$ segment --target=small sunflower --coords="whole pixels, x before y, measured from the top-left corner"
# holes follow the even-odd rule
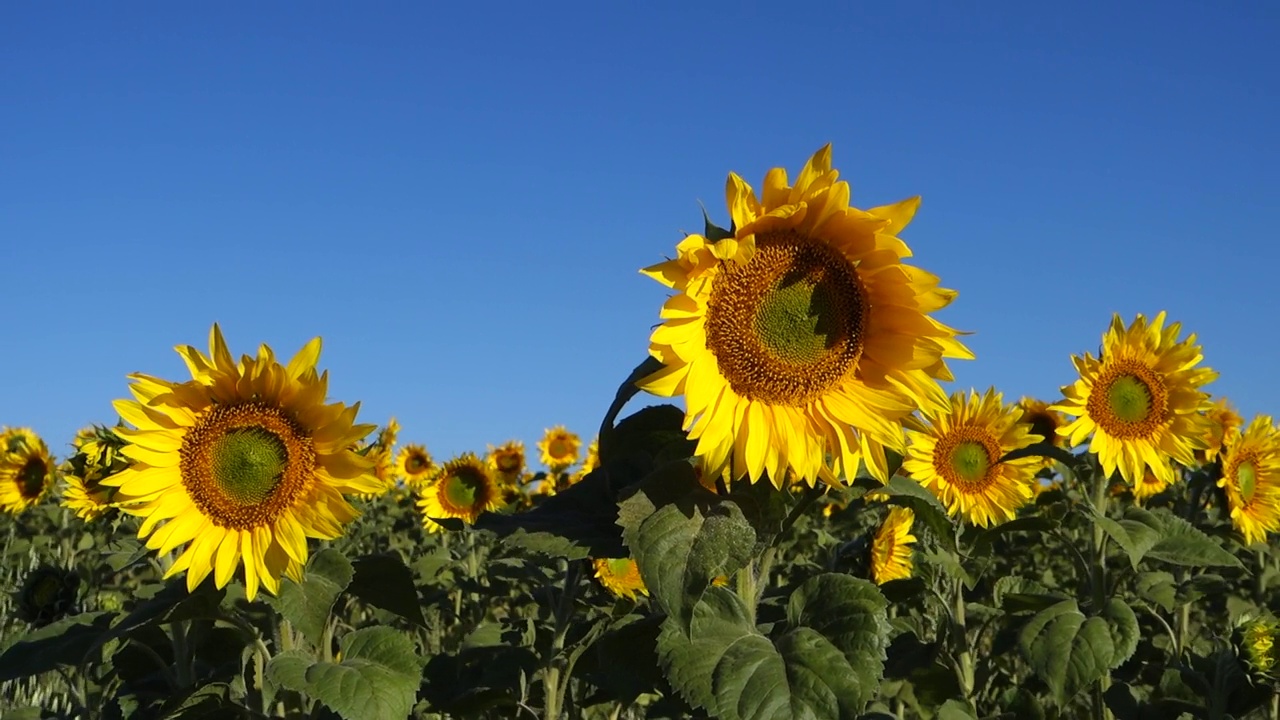
[[[894,507],[890,511],[886,519],[874,537],[871,548],[871,570],[872,580],[877,584],[883,584],[892,580],[910,578],[912,571],[912,550],[910,546],[916,542],[916,537],[910,533],[914,520],[914,511],[904,507]]]
[[[1066,400],[1050,409],[1062,411],[1076,419],[1057,431],[1076,447],[1092,434],[1089,451],[1096,454],[1103,469],[1110,475],[1118,470],[1129,484],[1137,484],[1145,475],[1144,465],[1165,482],[1173,482],[1172,466],[1165,457],[1184,465],[1195,465],[1194,449],[1204,449],[1210,423],[1202,413],[1211,408],[1207,394],[1199,389],[1217,377],[1216,371],[1198,366],[1203,356],[1194,334],[1179,342],[1181,323],[1165,325],[1166,315],[1162,310],[1150,323],[1140,314],[1127,329],[1117,314],[1103,338],[1101,357],[1072,357],[1081,379],[1062,389]]]
[[[474,523],[482,512],[495,510],[500,506],[502,499],[499,489],[486,465],[472,453],[466,453],[445,464],[432,479],[420,487],[417,505],[422,515],[425,528],[432,533],[443,529],[433,518],[458,518],[469,524]]]
[[[128,467],[128,460],[119,452],[125,443],[107,427],[91,426],[78,432],[73,443],[74,454],[63,463],[61,474],[65,482],[62,492],[61,504],[86,522],[97,519],[110,511],[115,488],[101,484],[102,479]]]
[[[1280,530],[1280,433],[1269,416],[1257,416],[1242,433],[1238,430],[1228,439],[1223,460],[1222,476],[1216,484],[1225,491],[1233,524],[1244,536],[1246,544],[1266,542],[1266,534]]]
[[[53,485],[56,475],[55,465],[45,442],[31,430],[23,428],[4,428],[0,433],[0,510],[14,514],[22,512],[38,503]]]
[[[402,447],[396,458],[396,474],[403,478],[406,484],[412,487],[428,480],[436,468],[434,461],[423,445],[419,444],[408,444]]]
[[[562,472],[577,462],[582,441],[578,435],[569,431],[563,425],[547,429],[542,440],[536,443],[541,455],[541,462],[550,469],[553,474]]]
[[[490,446],[486,461],[498,481],[503,485],[514,486],[521,484],[525,468],[525,448],[522,441],[513,440],[496,447]]]
[[[599,467],[598,446],[598,437],[588,445],[585,457],[579,469],[569,476],[567,485],[571,486],[579,482],[592,472]]]
[[[1161,474],[1154,472],[1148,468],[1145,472],[1142,480],[1134,485],[1131,489],[1135,500],[1140,503],[1144,502],[1167,489],[1172,483],[1162,478]],[[1173,474],[1176,478],[1176,469]]]
[[[371,473],[373,462],[351,450],[373,427],[353,424],[359,407],[325,403],[329,375],[316,372],[321,346],[319,337],[309,342],[285,366],[278,362],[269,346],[261,345],[257,355],[234,360],[216,323],[211,330],[209,356],[189,345],[176,348],[193,375],[192,381],[176,383],[142,374],[131,375],[133,400],[117,400],[114,407],[133,428],[121,427],[113,431],[128,443],[121,452],[133,461],[130,467],[101,481],[119,490],[115,502],[125,512],[142,517],[139,538],[148,537],[147,546],[162,555],[186,545],[164,577],[186,572],[188,589],[193,590],[212,572],[217,588],[225,587],[242,565],[247,599],[254,600],[260,586],[275,595],[283,574],[300,581],[309,553],[306,538],[335,539],[358,514],[343,495],[377,492],[381,484]]]
[[[818,477],[833,485],[854,477],[862,463],[881,482],[889,480],[885,447],[902,452],[904,443],[900,421],[917,407],[943,407],[947,399],[937,380],[952,378],[942,359],[974,357],[956,338],[958,332],[929,316],[952,301],[956,292],[941,288],[937,277],[902,262],[912,251],[897,236],[915,215],[918,197],[866,211],[850,206],[850,187],[831,166],[830,145],[813,154],[792,186],[783,167],[767,172],[760,196],[736,174],[729,174],[725,196],[733,222],[731,231],[708,228],[708,237],[691,234],[677,245],[677,258],[646,268],[643,273],[678,292],[662,306],[662,324],[651,335],[650,354],[665,367],[639,381],[640,388],[662,397],[685,396],[688,438],[699,441],[694,453],[707,462],[714,477],[727,469],[734,480],[746,475],[753,483],[767,475],[779,489],[788,467],[811,485]]]
[[[1280,624],[1269,614],[1247,621],[1240,630],[1240,646],[1248,666],[1254,673],[1264,676],[1270,676],[1276,665],[1278,652],[1277,641],[1280,634]]]
[[[606,590],[616,597],[635,600],[637,593],[648,596],[648,591],[641,577],[635,560],[631,558],[598,558],[593,560],[595,576]]]
[[[1041,437],[1031,433],[1029,424],[1021,422],[1021,409],[1004,405],[1001,394],[991,389],[984,394],[956,392],[950,399],[950,408],[942,412],[924,410],[928,425],[922,431],[908,430],[909,448],[902,468],[937,496],[953,515],[962,515],[973,524],[986,527],[995,522],[1012,519],[1016,511],[1033,497],[1040,458],[1028,457],[998,462],[1007,453],[1040,441]]]
[[[1243,426],[1243,419],[1238,413],[1228,399],[1224,397],[1216,399],[1210,408],[1204,412],[1209,421],[1208,432],[1204,438],[1208,447],[1203,450],[1197,449],[1195,452],[1196,458],[1208,462],[1213,462],[1222,454],[1226,440],[1237,432]]]
[[[1066,438],[1058,434],[1057,430],[1067,424],[1067,418],[1063,413],[1050,409],[1049,404],[1035,398],[1024,396],[1016,403],[1023,413],[1021,422],[1031,424],[1031,433],[1042,437],[1046,441],[1058,447],[1066,447]],[[1042,466],[1048,468],[1053,467],[1055,461],[1051,458],[1046,457],[1042,459]]]
[[[41,565],[32,568],[26,575],[14,598],[14,607],[19,618],[35,627],[42,627],[78,612],[81,579],[75,571],[51,565]]]

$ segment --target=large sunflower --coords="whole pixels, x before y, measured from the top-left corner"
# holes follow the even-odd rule
[[[0,510],[15,514],[19,513],[37,504],[53,484],[56,475],[54,463],[45,442],[31,430],[23,428],[4,428],[0,433]]]
[[[556,426],[546,430],[543,439],[537,443],[541,458],[541,462],[550,469],[553,474],[564,471],[577,462],[582,440],[578,435],[569,431],[563,426]]]
[[[598,558],[593,560],[594,576],[609,593],[616,597],[635,600],[637,593],[648,596],[648,591],[639,572],[636,561],[631,558]]]
[[[500,506],[502,498],[496,483],[484,462],[471,453],[466,453],[445,464],[431,480],[420,487],[417,506],[422,515],[424,528],[431,532],[438,532],[443,528],[432,518],[458,518],[469,524],[474,523],[481,512],[495,510]]]
[[[886,519],[874,537],[871,548],[871,570],[872,580],[877,584],[883,584],[892,580],[910,578],[912,570],[912,550],[910,546],[916,542],[916,537],[910,533],[914,520],[914,511],[904,507],[894,507],[890,511]]]
[[[396,472],[405,482],[409,487],[414,487],[429,479],[436,468],[434,461],[423,445],[410,443],[402,447],[396,458]]]
[[[1162,310],[1150,324],[1140,313],[1127,330],[1117,314],[1104,336],[1100,359],[1095,359],[1089,354],[1072,358],[1081,378],[1073,384],[1062,388],[1065,400],[1051,408],[1071,415],[1076,419],[1057,431],[1077,447],[1092,434],[1089,451],[1096,453],[1104,470],[1110,475],[1118,470],[1131,486],[1143,481],[1146,467],[1166,484],[1174,481],[1173,469],[1167,458],[1184,465],[1195,465],[1194,449],[1205,449],[1210,422],[1202,413],[1211,407],[1207,394],[1198,388],[1216,378],[1217,372],[1197,366],[1203,357],[1194,334],[1180,342],[1181,323],[1165,324],[1166,315]]]
[[[116,502],[126,512],[143,517],[138,537],[148,537],[147,546],[163,555],[187,544],[165,576],[186,572],[188,589],[195,589],[212,571],[217,587],[224,587],[242,564],[247,596],[252,601],[260,586],[275,594],[283,574],[299,580],[308,556],[307,538],[334,539],[357,514],[343,495],[377,492],[382,484],[371,474],[372,462],[350,449],[374,428],[353,423],[359,407],[325,402],[329,376],[315,370],[322,345],[318,337],[307,343],[287,365],[279,364],[268,346],[261,346],[257,356],[234,360],[216,323],[211,330],[209,357],[190,345],[177,347],[195,379],[180,384],[136,373],[130,388],[135,400],[116,400],[115,409],[133,428],[117,428],[114,432],[128,443],[121,452],[133,461],[130,467],[101,481],[119,489]]]
[[[1031,426],[1021,421],[1021,409],[1004,404],[1000,393],[990,389],[984,394],[956,392],[951,398],[949,408],[943,412],[926,409],[924,413],[929,425],[922,430],[908,430],[909,446],[902,468],[938,497],[953,515],[963,515],[969,522],[983,527],[1013,518],[1017,510],[1032,499],[1040,460],[1034,456],[998,462],[1008,452],[1042,441],[1042,437],[1031,433]]]
[[[1267,534],[1280,530],[1280,433],[1269,416],[1257,416],[1242,433],[1237,430],[1228,440],[1223,461],[1223,474],[1217,485],[1224,489],[1230,509],[1233,525],[1243,534],[1247,544],[1265,542]]]
[[[747,476],[754,482],[766,473],[779,486],[789,466],[808,483],[819,477],[831,483],[854,476],[862,462],[880,481],[889,478],[884,448],[903,450],[900,420],[917,407],[944,407],[947,399],[936,380],[951,378],[943,357],[973,357],[955,338],[958,332],[928,316],[951,302],[956,293],[939,287],[937,277],[901,262],[912,253],[896,235],[911,221],[919,198],[865,211],[849,206],[849,184],[837,180],[828,145],[812,156],[792,187],[782,167],[767,173],[760,197],[737,174],[730,174],[725,192],[734,230],[686,237],[677,247],[678,257],[643,270],[646,274],[678,292],[662,306],[663,323],[652,333],[650,352],[665,367],[638,382],[641,388],[660,396],[686,396],[685,425],[713,476],[727,468],[734,479]]]

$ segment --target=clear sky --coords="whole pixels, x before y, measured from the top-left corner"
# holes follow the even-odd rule
[[[220,322],[236,355],[266,342],[287,358],[311,336],[323,335],[333,399],[363,402],[362,421],[401,420],[403,441],[423,442],[439,457],[516,437],[533,444],[546,426],[562,423],[590,437],[618,384],[644,354],[667,290],[636,271],[671,254],[683,230],[700,230],[699,200],[724,224],[723,181],[731,169],[756,186],[772,165],[795,171],[825,142],[862,208],[922,194],[918,219],[903,233],[918,263],[960,294],[940,318],[968,331],[977,361],[957,363],[957,384],[1053,398],[1075,377],[1069,354],[1096,349],[1111,314],[1168,311],[1204,342],[1206,363],[1222,373],[1211,389],[1231,397],[1244,413],[1280,413],[1280,317],[1275,313],[1280,212],[1280,3],[1144,3],[488,3],[5,3],[0,6],[0,292],[7,321],[0,333],[0,424],[32,426],[61,454],[78,426],[116,420],[109,401],[126,395],[127,372],[186,378],[174,344],[205,346],[210,323]]]

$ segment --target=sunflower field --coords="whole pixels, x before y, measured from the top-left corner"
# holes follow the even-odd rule
[[[1164,313],[1099,319],[1099,351],[1080,353],[1057,398],[1007,400],[996,388],[948,391],[949,361],[974,360],[960,332],[933,317],[957,296],[915,261],[902,235],[919,199],[859,210],[832,165],[829,145],[812,156],[794,179],[775,167],[757,191],[735,173],[726,182],[727,228],[710,221],[643,273],[670,289],[644,359],[601,405],[599,429],[552,427],[534,448],[513,439],[446,460],[431,456],[429,437],[403,442],[394,418],[379,428],[358,418],[359,405],[329,399],[319,337],[285,360],[266,345],[237,359],[214,325],[206,348],[178,346],[191,378],[130,375],[113,407],[63,447],[14,423],[0,433],[0,550],[3,554],[0,629],[0,716],[7,719],[68,718],[724,718],[729,719],[1280,718],[1276,688],[1280,563],[1268,540],[1280,527],[1280,431],[1271,417],[1244,418],[1204,388],[1215,379],[1194,336]],[[622,412],[644,394],[675,401]]]

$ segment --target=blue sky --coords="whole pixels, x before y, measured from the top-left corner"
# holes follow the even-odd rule
[[[236,354],[266,342],[287,357],[312,335],[323,335],[333,399],[363,402],[363,421],[401,420],[402,440],[423,442],[439,457],[517,437],[531,444],[552,423],[591,435],[618,384],[642,357],[667,290],[636,272],[671,253],[683,230],[700,228],[699,200],[722,222],[724,175],[736,170],[757,188],[767,168],[782,164],[794,174],[814,150],[832,141],[835,162],[863,208],[922,194],[918,219],[903,234],[918,263],[960,294],[939,317],[969,331],[978,360],[957,365],[957,384],[1052,397],[1075,377],[1069,354],[1095,349],[1111,315],[1166,310],[1202,339],[1207,363],[1222,373],[1211,389],[1231,397],[1246,414],[1280,412],[1280,321],[1274,308],[1280,204],[1280,85],[1272,65],[1280,31],[1280,4],[1169,2],[1154,14],[1141,4],[893,3],[873,9],[850,3],[604,3],[280,3],[196,7],[154,4],[5,4],[0,11],[0,295],[8,320],[0,336],[0,424],[32,426],[60,453],[78,426],[115,420],[109,401],[124,396],[130,371],[182,378],[174,344],[204,345],[211,322],[220,322]]]

